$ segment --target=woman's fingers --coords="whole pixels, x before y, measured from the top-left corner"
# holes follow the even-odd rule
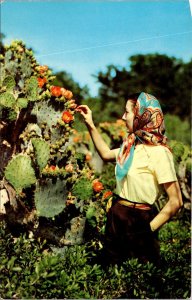
[[[76,109],[76,111],[83,112],[85,114],[87,114],[89,110],[88,106],[86,105],[79,105]]]
[[[86,105],[79,105],[76,109],[76,111],[80,113],[83,116],[84,120],[87,125],[91,125],[93,123],[92,116],[92,112],[88,106]]]
[[[92,112],[87,105],[79,105],[76,109],[77,112],[80,112],[81,115],[86,118],[87,117],[91,116],[92,114]]]
[[[78,112],[86,114],[87,112],[86,108],[81,108],[77,107],[76,110]]]

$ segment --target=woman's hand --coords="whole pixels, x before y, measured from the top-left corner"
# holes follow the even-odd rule
[[[92,126],[94,125],[92,117],[92,112],[88,106],[86,105],[79,105],[76,109],[77,112],[81,112],[80,113],[83,117],[85,122],[88,126]]]
[[[92,139],[96,149],[101,158],[106,161],[115,161],[115,150],[110,150],[109,146],[105,142],[95,126],[92,119],[92,112],[88,106],[86,105],[81,105],[77,107],[76,110],[78,112],[82,115],[87,126]]]

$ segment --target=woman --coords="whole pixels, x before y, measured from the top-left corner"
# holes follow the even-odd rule
[[[106,161],[116,161],[116,166],[115,170],[116,178],[116,196],[112,206],[107,213],[106,236],[105,244],[104,248],[105,252],[105,261],[113,264],[122,262],[128,258],[136,257],[144,261],[151,261],[155,263],[159,263],[159,246],[157,240],[157,230],[174,216],[182,205],[182,200],[180,188],[176,176],[174,166],[172,153],[167,145],[167,139],[164,134],[165,130],[162,110],[158,101],[155,97],[143,92],[142,93],[129,96],[122,119],[126,122],[128,135],[120,148],[111,150],[101,137],[94,124],[92,118],[92,113],[88,106],[84,105],[80,105],[76,110],[82,115],[87,126],[95,146],[102,159]],[[154,215],[153,205],[162,192],[163,187],[168,196],[168,201],[159,213]]]

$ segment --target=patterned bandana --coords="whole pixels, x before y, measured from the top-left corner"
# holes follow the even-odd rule
[[[128,134],[127,138],[123,142],[120,149],[117,160],[116,169],[116,176],[117,180],[122,180],[129,170],[131,166],[133,158],[135,145],[139,142],[150,145],[162,145],[166,146],[167,138],[164,134],[165,130],[163,114],[158,100],[153,96],[149,94],[142,92],[137,99],[134,113],[135,115],[133,123],[133,133]]]

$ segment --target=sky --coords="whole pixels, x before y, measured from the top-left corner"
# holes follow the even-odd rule
[[[35,52],[35,56],[40,64],[49,66],[55,72],[64,70],[70,74],[75,81],[79,83],[81,87],[87,85],[93,97],[97,95],[99,84],[94,76],[100,71],[106,71],[107,66],[111,64],[120,67],[129,67],[129,57],[133,55],[156,53],[163,54],[180,59],[187,63],[192,57],[192,22],[190,8],[190,2],[187,0],[178,0],[170,1],[166,0],[134,1],[123,1],[119,0],[107,1],[35,1],[31,0],[27,1],[15,1],[1,0],[1,32],[6,36],[3,43],[8,44],[15,39],[23,40],[27,47],[32,47]]]

